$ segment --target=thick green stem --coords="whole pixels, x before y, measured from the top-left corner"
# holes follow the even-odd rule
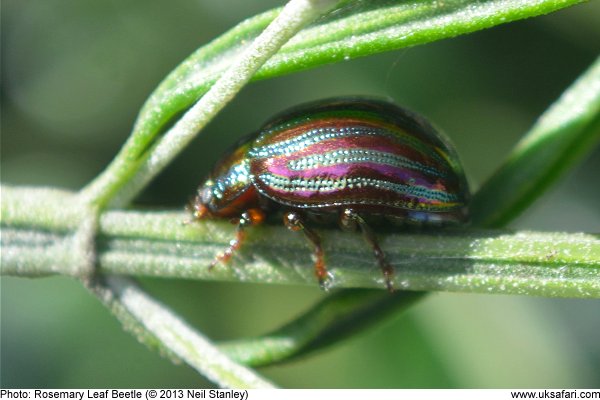
[[[600,298],[600,242],[598,235],[578,233],[554,233],[468,230],[442,234],[431,232],[405,234],[393,233],[379,233],[382,245],[396,271],[394,282],[397,289],[521,294],[556,297]],[[233,227],[226,222],[207,222],[200,224],[182,224],[188,216],[181,212],[111,211],[100,218],[97,259],[100,272],[146,276],[177,277],[213,280],[316,285],[309,248],[301,235],[291,233],[282,226],[256,227],[250,231],[245,248],[227,265],[219,265],[210,271],[207,267],[216,254],[226,247],[233,234]],[[72,196],[37,190],[4,186],[3,191],[2,214],[2,274],[33,276],[57,273],[69,273],[70,269],[63,271],[65,259],[71,257],[70,247],[64,240],[72,229],[70,220],[60,218],[60,213]],[[335,230],[319,230],[324,239],[328,266],[334,277],[332,283],[333,288],[384,288],[383,278],[374,261],[372,252],[359,235]],[[28,208],[19,207],[28,198],[45,198],[44,204],[32,202]]]

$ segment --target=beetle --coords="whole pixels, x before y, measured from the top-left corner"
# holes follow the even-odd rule
[[[301,231],[312,246],[315,258],[314,270],[320,286],[327,289],[329,275],[325,263],[321,239],[311,226],[336,219],[342,228],[352,230],[359,229],[372,250],[384,276],[386,287],[392,292],[394,270],[387,260],[371,227],[371,220],[382,220],[397,225],[415,225],[426,227],[460,224],[468,220],[469,190],[461,164],[450,142],[421,116],[385,100],[359,97],[345,97],[322,100],[301,105],[275,117],[256,132],[244,138],[218,162],[198,191],[192,205],[193,219],[200,220],[207,218],[228,218],[237,224],[236,236],[225,251],[214,259],[211,266],[228,261],[242,245],[247,227],[260,224],[273,214],[283,218],[283,222],[291,231]]]

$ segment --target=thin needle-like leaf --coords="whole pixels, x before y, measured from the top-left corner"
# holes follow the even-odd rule
[[[236,363],[232,360],[202,335],[189,326],[164,305],[151,298],[145,293],[133,282],[126,278],[114,276],[92,282],[89,287],[118,318],[137,336],[141,336],[147,344],[149,340],[157,342],[156,346],[188,364],[210,380],[221,387],[232,388],[273,388],[272,383],[263,378],[253,371]]]
[[[471,204],[473,222],[478,226],[491,227],[502,227],[510,222],[539,197],[568,170],[600,143],[600,57],[593,64],[541,117],[515,148],[504,163],[476,194]]]

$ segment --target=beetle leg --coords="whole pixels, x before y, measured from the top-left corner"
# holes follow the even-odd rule
[[[228,248],[222,253],[217,256],[210,264],[209,269],[212,269],[216,264],[228,262],[236,251],[241,247],[246,237],[245,228],[254,225],[258,225],[264,221],[265,215],[263,211],[259,209],[250,209],[241,214],[239,220],[233,220],[232,222],[237,223],[237,226],[235,238],[231,240]]]
[[[327,279],[330,275],[326,268],[324,260],[324,254],[320,238],[317,233],[305,225],[300,214],[294,211],[289,211],[284,214],[284,223],[287,228],[293,231],[302,231],[309,242],[313,245],[314,249],[315,263],[314,270],[320,286],[323,290],[328,290]]]
[[[341,212],[340,222],[343,228],[348,229],[355,229],[358,224],[364,238],[371,247],[384,276],[386,286],[389,292],[393,292],[394,290],[392,279],[393,278],[394,270],[387,260],[385,254],[381,249],[378,241],[374,233],[362,217],[352,209],[344,209],[342,213]]]

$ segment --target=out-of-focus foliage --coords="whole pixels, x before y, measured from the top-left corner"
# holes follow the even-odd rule
[[[56,186],[78,189],[103,170],[128,135],[140,105],[160,80],[189,53],[245,18],[280,4],[273,1],[227,3],[149,0],[88,2],[7,0],[2,3],[2,182]],[[334,65],[250,85],[140,198],[141,204],[181,208],[222,150],[241,136],[257,128],[269,116],[296,103],[335,95],[358,94],[386,96],[427,116],[454,140],[474,188],[488,177],[539,114],[595,59],[600,49],[600,3],[592,2],[544,17],[518,22],[459,38]],[[321,354],[264,370],[264,374],[286,387],[596,387],[600,385],[599,301],[437,294],[379,329]],[[3,277],[1,283],[1,380],[4,387],[166,386],[177,387],[205,385],[189,367],[173,365],[136,343],[94,298],[66,277],[32,281]],[[323,294],[315,289],[171,281],[144,280],[144,286],[213,338],[227,339],[264,333],[299,313]],[[540,230],[597,231],[600,226],[599,186],[595,184],[600,166],[600,151],[595,153],[512,226]]]

